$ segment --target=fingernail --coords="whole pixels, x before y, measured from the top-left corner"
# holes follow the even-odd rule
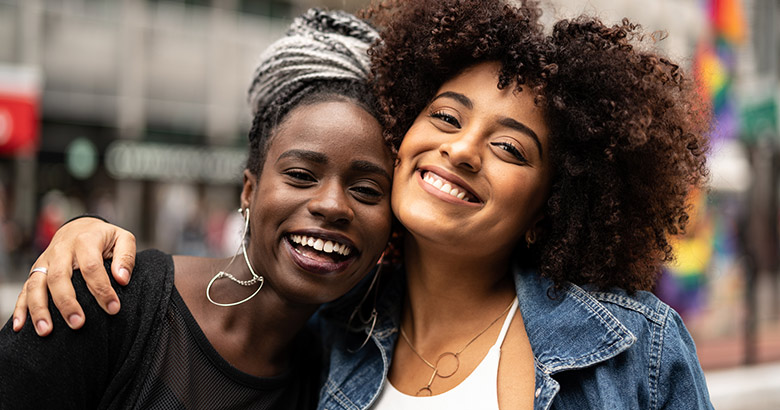
[[[117,313],[119,311],[120,307],[119,302],[115,301],[111,301],[108,305],[108,313],[112,315]]]
[[[127,281],[129,278],[129,270],[126,268],[122,267],[119,271],[119,275],[122,280]]]
[[[75,314],[71,314],[68,318],[69,325],[72,327],[80,326],[83,323],[81,315],[77,314],[73,313]]]
[[[13,320],[13,328],[14,330],[18,330],[18,326],[19,326],[20,319],[15,317]]]
[[[49,326],[47,322],[44,320],[39,320],[36,324],[36,330],[39,335],[40,335],[49,330]]]

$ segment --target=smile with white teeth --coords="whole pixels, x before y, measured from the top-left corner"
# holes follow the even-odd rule
[[[326,253],[336,253],[347,257],[351,252],[351,248],[347,245],[333,241],[304,235],[290,235],[291,241],[302,246],[306,246],[311,247],[318,251]]]
[[[474,199],[468,194],[466,190],[443,179],[432,172],[429,171],[424,173],[423,180],[439,190],[459,199],[471,202]]]

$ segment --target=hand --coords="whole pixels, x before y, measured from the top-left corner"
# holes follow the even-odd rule
[[[32,272],[25,284],[17,300],[13,315],[13,330],[17,332],[23,327],[29,310],[32,322],[38,335],[47,336],[53,328],[48,306],[48,291],[50,291],[55,305],[66,322],[73,329],[79,329],[85,323],[85,315],[76,298],[71,279],[73,270],[80,269],[90,291],[95,297],[99,305],[109,314],[116,314],[120,309],[120,302],[111,284],[102,260],[113,257],[111,271],[117,282],[122,285],[129,283],[134,264],[136,248],[134,234],[96,218],[84,217],[68,222],[57,231],[48,247],[38,258],[31,269],[41,267],[47,268],[48,272]]]

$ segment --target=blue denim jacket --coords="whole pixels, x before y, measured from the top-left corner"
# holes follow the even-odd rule
[[[562,291],[552,292],[550,281],[530,272],[515,272],[515,281],[519,305],[535,358],[535,392],[534,409],[712,409],[703,373],[697,358],[693,341],[677,313],[649,292],[638,292],[630,296],[621,291],[607,292],[592,292],[572,284]],[[349,334],[344,327],[344,315],[325,315],[323,333],[331,347],[328,375],[320,394],[319,409],[367,409],[375,402],[386,379],[398,334],[405,283],[403,272],[393,272],[381,292],[376,305],[379,316],[369,342],[355,353],[349,351],[360,345],[366,334]]]

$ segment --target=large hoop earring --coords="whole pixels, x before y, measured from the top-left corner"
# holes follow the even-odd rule
[[[238,212],[245,216],[245,224],[243,230],[240,248],[242,251],[245,262],[253,277],[248,280],[240,280],[231,274],[223,270],[214,275],[207,286],[206,295],[209,301],[216,306],[227,307],[235,306],[247,302],[260,292],[264,283],[264,278],[256,274],[249,260],[246,250],[246,239],[249,223],[249,208],[244,209],[239,208]],[[228,303],[222,303],[214,301],[210,295],[210,290],[214,282],[222,278],[227,278],[242,286],[251,286],[259,282],[258,288],[251,295],[244,299],[236,302]],[[225,269],[233,263],[238,253],[238,249],[227,265]]]
[[[364,303],[374,289],[375,285],[377,286],[384,264],[380,258],[377,270],[366,293],[352,312],[347,323],[347,330],[353,332],[358,332],[367,329],[369,329],[363,342],[355,349],[347,347],[347,351],[351,353],[355,353],[363,348],[368,342],[373,334],[375,328],[378,315],[376,308],[376,306],[378,291],[374,291],[374,302],[371,312],[367,318],[363,318],[362,308]],[[356,317],[361,324],[355,327],[352,324]]]
[[[525,237],[526,243],[527,248],[530,248],[537,240],[537,236],[535,230],[531,230],[526,233]]]

